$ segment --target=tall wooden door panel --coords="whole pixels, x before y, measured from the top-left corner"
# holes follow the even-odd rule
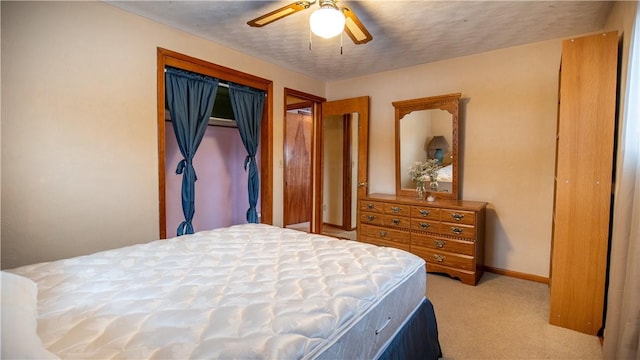
[[[558,128],[556,174],[551,274],[550,323],[594,335],[602,328],[605,294],[614,148],[618,39],[617,32],[612,32],[563,41],[560,81],[560,98]]]
[[[286,112],[286,122],[284,158],[284,183],[286,190],[284,193],[284,205],[287,210],[285,213],[284,226],[307,222],[311,220],[311,196],[312,192],[311,165],[311,141],[312,131],[311,127],[312,121],[311,115],[295,112]]]
[[[330,101],[322,103],[322,121],[317,121],[316,130],[318,137],[315,150],[317,154],[323,154],[324,121],[328,118],[338,116],[349,119],[353,127],[353,137],[350,149],[350,158],[354,165],[353,175],[347,176],[352,185],[345,185],[344,181],[342,186],[350,186],[352,195],[350,204],[343,204],[343,209],[349,208],[352,213],[358,211],[358,199],[365,197],[368,192],[368,134],[369,112],[369,96]],[[312,232],[321,233],[323,218],[323,209],[322,211],[324,187],[323,181],[324,171],[324,162],[329,160],[321,156],[316,163],[314,206],[314,218],[312,222]],[[351,163],[346,165],[350,167]],[[353,218],[357,218],[357,214]],[[356,222],[352,220],[352,224]]]

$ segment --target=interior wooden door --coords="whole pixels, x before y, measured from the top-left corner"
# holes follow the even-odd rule
[[[343,119],[350,119],[349,122],[357,123],[356,140],[350,147],[354,162],[358,164],[355,176],[357,187],[356,196],[352,196],[352,204],[344,204],[343,208],[347,206],[357,212],[359,199],[367,195],[368,189],[368,134],[369,112],[369,96],[360,97],[324,102],[321,108],[322,117],[316,123],[316,129],[317,137],[315,153],[319,155],[315,163],[314,188],[316,189],[314,199],[314,208],[312,224],[312,231],[316,233],[322,233],[324,187],[323,183],[324,175],[324,163],[329,160],[324,157],[325,120],[332,118],[339,117]],[[347,180],[352,181],[349,175]]]
[[[312,126],[313,120],[309,107],[287,111],[285,122],[284,161],[284,220],[284,226],[309,222],[312,214],[312,199],[309,195],[312,191],[311,165],[312,161]]]
[[[315,139],[316,119],[320,117],[320,104],[326,101],[326,99],[293,89],[285,88],[284,93],[285,102],[284,107],[284,139],[283,143],[284,159],[282,164],[283,170],[283,226],[298,224],[309,222],[305,230],[310,232],[313,221],[314,181],[313,173],[315,169]],[[302,109],[308,114],[305,118],[309,123],[301,126],[297,123],[293,116],[290,123],[288,114],[293,111],[296,115]],[[298,156],[302,151],[303,137],[305,148],[310,140],[309,151],[309,156]],[[307,214],[302,214],[303,209],[306,209]],[[304,229],[304,227],[297,226],[298,229]]]

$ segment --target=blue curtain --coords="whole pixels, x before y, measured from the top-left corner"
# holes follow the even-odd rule
[[[259,176],[255,158],[259,142],[260,132],[260,126],[263,112],[265,93],[261,91],[235,84],[229,83],[229,89],[230,99],[242,141],[246,149],[248,154],[245,159],[244,164],[245,172],[249,165],[248,191],[249,199],[249,208],[246,214],[247,221],[250,223],[258,223],[259,221],[256,206],[259,193]]]
[[[166,97],[178,145],[183,158],[178,164],[175,174],[182,174],[182,206],[185,219],[177,228],[177,235],[193,234],[194,230],[191,222],[195,211],[194,207],[196,174],[192,163],[194,156],[206,130],[208,122],[214,103],[219,80],[214,78],[168,67],[165,74]]]

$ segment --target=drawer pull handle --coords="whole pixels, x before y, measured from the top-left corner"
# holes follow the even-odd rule
[[[435,261],[439,262],[443,262],[445,260],[445,256],[443,255],[436,254],[432,255],[434,256]]]
[[[452,213],[451,216],[453,218],[457,221],[459,221],[464,218],[464,214],[454,213]]]
[[[430,227],[432,225],[428,223],[420,223],[420,227],[424,229],[426,229]]]
[[[445,244],[446,244],[446,242],[442,240],[434,240],[435,246],[438,248],[444,248]]]
[[[400,224],[401,220],[399,219],[392,219],[392,223],[395,225],[396,225]]]
[[[387,234],[387,232],[385,231],[380,231],[379,234],[380,237],[385,237]]]
[[[368,221],[372,221],[375,220],[376,216],[372,215],[367,215],[367,219]]]
[[[401,208],[397,207],[391,207],[392,212],[397,213],[401,212]]]
[[[461,234],[464,230],[464,229],[456,227],[452,227],[451,230],[456,234]]]
[[[365,206],[369,209],[374,209],[375,207],[375,205],[370,203],[371,204],[368,204]]]
[[[420,209],[419,212],[423,217],[425,217],[429,216],[430,212],[429,210]]]

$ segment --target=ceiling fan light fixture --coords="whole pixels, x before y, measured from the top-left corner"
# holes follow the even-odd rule
[[[310,23],[311,31],[316,35],[326,39],[334,37],[343,32],[345,24],[345,17],[343,13],[333,6],[329,5],[325,5],[310,15]]]

